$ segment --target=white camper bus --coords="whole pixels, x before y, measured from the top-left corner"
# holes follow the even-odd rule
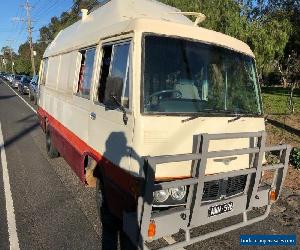
[[[271,204],[278,199],[287,170],[289,147],[285,145],[269,148],[265,146],[266,135],[259,87],[256,74],[254,54],[246,44],[236,39],[220,33],[202,28],[197,25],[204,16],[196,13],[182,13],[177,9],[152,0],[110,0],[88,15],[84,10],[81,20],[60,32],[45,52],[40,72],[38,117],[46,136],[47,151],[50,157],[62,156],[86,185],[97,187],[98,202],[105,211],[105,216],[110,216],[122,222],[123,230],[135,246],[146,250],[149,241],[177,233],[180,229],[185,231],[185,240],[168,247],[172,249],[185,246],[264,219],[269,213]],[[242,222],[196,237],[190,237],[191,229],[240,214],[244,215]],[[265,152],[279,151],[280,163],[270,166],[262,164]],[[273,183],[265,185],[261,180],[262,172],[272,170],[276,172]],[[247,214],[255,207],[266,207],[264,214],[250,219]],[[195,15],[197,20],[193,23],[186,15]]]

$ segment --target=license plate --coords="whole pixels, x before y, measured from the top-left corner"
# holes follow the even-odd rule
[[[224,213],[232,211],[234,206],[233,203],[234,202],[230,202],[226,203],[210,207],[209,206],[208,213],[208,217],[214,216]]]

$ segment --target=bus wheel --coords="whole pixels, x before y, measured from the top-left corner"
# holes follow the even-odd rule
[[[52,143],[51,136],[49,130],[46,133],[46,147],[47,153],[50,159],[51,158],[55,158],[59,157],[59,153],[53,145]]]
[[[32,94],[31,95],[31,91],[29,91],[29,100],[32,101],[34,100],[34,98]]]

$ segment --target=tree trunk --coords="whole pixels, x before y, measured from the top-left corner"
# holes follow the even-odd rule
[[[291,83],[291,88],[289,98],[289,106],[290,106],[289,108],[292,114],[294,114],[295,110],[294,101],[293,99],[294,95],[294,91],[296,88],[297,84],[295,81],[292,85]]]
[[[282,76],[283,86],[285,88],[289,87],[287,86],[289,85],[287,80],[286,77]]]

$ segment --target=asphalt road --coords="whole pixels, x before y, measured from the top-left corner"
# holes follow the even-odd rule
[[[97,215],[95,197],[95,190],[84,187],[62,158],[51,160],[47,158],[45,147],[45,137],[38,124],[38,120],[34,111],[35,107],[29,101],[27,96],[23,97],[33,108],[29,108],[20,97],[15,94],[6,83],[0,80],[0,123],[4,140],[4,146],[0,146],[5,153],[7,164],[3,164],[3,158],[0,162],[0,249],[13,249],[11,240],[17,237],[20,249],[101,249],[102,232],[101,225]],[[289,204],[281,202],[272,209],[272,213],[265,221],[189,246],[188,249],[240,249],[239,240],[240,234],[298,234],[298,243],[300,239],[300,218],[295,220],[300,212],[297,207],[300,203],[300,198],[298,203]],[[9,182],[14,209],[14,213],[7,209],[7,190],[4,186],[3,175],[6,166],[8,170]],[[14,217],[16,225],[16,235],[11,228],[10,218]],[[157,247],[165,244],[164,239],[153,244]],[[258,247],[244,247],[242,249],[263,249]],[[179,239],[183,236],[178,235],[174,237]],[[214,225],[205,230],[214,229]],[[289,223],[283,218],[290,218]],[[283,249],[271,247],[267,249]],[[293,197],[300,195],[292,193]]]

